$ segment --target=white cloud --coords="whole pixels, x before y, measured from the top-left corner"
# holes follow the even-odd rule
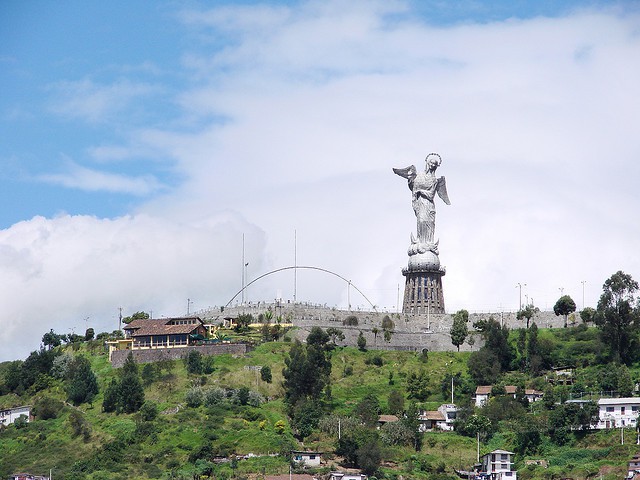
[[[542,308],[551,308],[562,288],[582,307],[582,281],[586,281],[584,303],[594,307],[605,279],[620,268],[640,279],[638,201],[640,100],[634,82],[640,75],[638,15],[586,10],[566,17],[435,27],[422,24],[401,2],[310,2],[294,7],[228,7],[183,15],[185,24],[195,29],[201,42],[185,50],[184,76],[195,80],[177,96],[185,118],[197,118],[207,125],[198,131],[146,128],[130,132],[130,146],[97,147],[90,151],[96,159],[113,160],[148,151],[172,160],[185,183],[139,207],[132,216],[107,221],[81,217],[34,219],[0,232],[0,251],[5,279],[17,282],[4,294],[12,307],[8,317],[32,325],[53,311],[57,317],[52,326],[62,330],[77,318],[114,315],[118,306],[177,315],[189,296],[206,305],[226,302],[240,283],[240,237],[245,233],[249,278],[294,263],[294,230],[297,234],[297,263],[329,269],[351,280],[378,306],[395,310],[410,233],[416,228],[406,182],[390,170],[412,164],[423,169],[426,154],[435,150],[444,157],[439,173],[446,176],[452,206],[438,205],[436,236],[440,237],[440,257],[448,272],[443,281],[448,310],[512,310],[518,307],[518,282],[527,285],[522,294]],[[298,274],[297,299],[346,306],[347,287],[333,278],[309,271]],[[144,179],[106,178],[78,167],[63,178],[67,185],[126,191],[158,187]],[[293,298],[293,276],[283,272],[251,287],[249,299],[271,300],[279,290],[285,298]],[[110,113],[106,98],[80,82],[80,115],[92,121]],[[18,321],[3,333],[3,339],[17,339]],[[212,41],[219,36],[227,41],[222,48]],[[352,304],[365,305],[352,291]]]
[[[84,216],[62,216],[51,219],[40,217],[18,223],[0,232],[0,281],[4,286],[0,294],[3,310],[3,327],[0,331],[0,342],[3,346],[0,361],[24,357],[29,350],[37,349],[42,334],[52,328],[60,333],[68,333],[71,329],[82,334],[87,326],[103,332],[118,329],[118,308],[122,306],[124,315],[140,310],[152,311],[154,316],[167,316],[186,313],[187,297],[193,301],[191,311],[209,307],[211,299],[229,299],[241,283],[239,274],[235,285],[229,281],[240,269],[241,251],[238,247],[242,232],[251,233],[252,241],[246,250],[254,257],[260,257],[259,251],[263,246],[262,233],[232,212],[219,212],[197,222],[183,224],[145,215],[106,219]]]
[[[64,173],[55,173],[37,175],[36,179],[42,182],[60,185],[69,188],[95,192],[102,191],[130,194],[140,196],[145,196],[162,188],[162,185],[152,175],[133,176],[100,171],[84,167],[71,161],[67,161],[67,171]]]
[[[106,84],[99,84],[90,79],[86,78],[79,81],[70,81],[60,82],[51,86],[51,90],[58,96],[52,102],[51,109],[54,113],[67,117],[83,119],[93,123],[102,121],[112,118],[130,106],[134,100],[156,94],[161,90],[157,86],[123,79]]]

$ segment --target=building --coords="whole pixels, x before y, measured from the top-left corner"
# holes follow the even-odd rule
[[[366,480],[368,475],[352,473],[335,472],[331,472],[328,480]]]
[[[442,404],[437,411],[421,411],[419,417],[420,425],[419,429],[423,432],[437,430],[450,431],[454,431],[454,424],[457,414],[457,407],[453,404]]]
[[[32,419],[31,414],[31,406],[22,406],[4,410],[0,410],[0,425],[7,426],[14,423],[16,420],[22,416],[24,416],[28,422]]]
[[[482,407],[488,403],[489,398],[491,394],[492,386],[491,385],[487,386],[478,386],[475,393],[475,407]]]
[[[640,397],[631,397],[629,398],[603,398],[598,401],[599,415],[598,423],[596,428],[600,429],[604,429],[622,427],[636,427],[637,418],[640,414]]]
[[[14,473],[9,476],[9,480],[50,480],[50,477],[48,476],[33,475],[28,473]]]
[[[395,415],[379,415],[378,418],[378,428],[382,427],[383,425],[387,423],[391,423],[399,421],[399,418]]]
[[[125,338],[106,342],[109,348],[109,360],[113,351],[120,350],[129,350],[186,347],[202,340],[207,336],[207,329],[200,317],[187,317],[152,319],[137,319],[126,325],[123,329],[125,333]]]
[[[481,466],[482,472],[478,475],[493,480],[517,480],[517,472],[513,470],[513,459],[514,453],[503,450],[495,450],[487,454],[486,454],[481,457]]]
[[[316,467],[320,466],[321,460],[321,452],[296,451],[292,451],[292,460],[296,463],[311,467]]]
[[[628,471],[627,478],[633,478],[637,475],[640,475],[640,453],[636,453],[629,462],[628,467]]]
[[[534,389],[525,389],[525,398],[531,403],[536,402],[542,400],[543,397],[545,393]]]

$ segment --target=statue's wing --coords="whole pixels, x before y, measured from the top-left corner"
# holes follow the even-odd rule
[[[439,196],[445,203],[445,204],[450,205],[450,201],[447,193],[445,177],[443,176],[438,179],[437,192]]]
[[[414,165],[404,168],[393,168],[394,173],[398,175],[411,181],[416,178],[416,169]]]

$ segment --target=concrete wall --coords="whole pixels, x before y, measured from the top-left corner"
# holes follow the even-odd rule
[[[129,353],[133,352],[133,357],[137,363],[147,363],[156,362],[165,359],[177,360],[182,358],[190,351],[198,351],[203,355],[215,355],[228,354],[243,355],[250,350],[250,346],[246,344],[214,344],[212,345],[192,346],[180,348],[165,348],[134,350],[119,350],[112,353],[111,363],[114,368],[120,368],[124,363]]]
[[[401,350],[420,351],[425,348],[431,351],[456,351],[456,347],[452,345],[449,333],[453,321],[451,314],[414,315],[364,311],[346,311],[330,308],[320,305],[287,303],[280,305],[261,303],[228,308],[221,312],[217,309],[198,313],[206,322],[219,323],[225,317],[235,317],[241,314],[251,314],[256,319],[270,309],[274,313],[273,324],[276,316],[281,316],[284,322],[290,322],[299,329],[294,333],[297,339],[304,340],[314,325],[323,328],[335,327],[342,330],[346,339],[340,345],[356,345],[358,334],[362,332],[367,342],[367,349]],[[511,329],[526,328],[526,320],[517,320],[515,312],[502,312],[498,313],[472,313],[469,317],[469,330],[473,332],[473,323],[482,320],[487,320],[491,317]],[[540,312],[531,320],[540,328],[562,328],[564,321],[563,316],[557,316],[552,312]],[[383,318],[388,315],[395,325],[390,341],[385,343],[381,326]],[[460,347],[460,351],[468,351],[477,350],[481,345],[481,340],[476,333],[474,346],[470,346],[466,342]],[[353,315],[358,319],[358,325],[352,327],[343,325],[343,319]],[[569,325],[581,323],[580,316],[576,313],[569,318]],[[376,327],[379,331],[376,337],[372,331]]]

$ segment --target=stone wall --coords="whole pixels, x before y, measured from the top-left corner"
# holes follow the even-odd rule
[[[453,321],[451,314],[412,315],[401,313],[394,313],[363,311],[347,311],[334,309],[319,305],[289,303],[281,305],[260,303],[226,309],[222,312],[214,310],[198,313],[207,322],[221,322],[224,317],[235,317],[240,314],[252,314],[256,319],[270,309],[274,313],[274,317],[281,316],[284,322],[291,323],[296,327],[295,337],[301,340],[305,340],[312,327],[317,326],[325,329],[331,327],[340,328],[345,335],[345,340],[339,344],[355,346],[359,333],[362,332],[367,342],[367,349],[402,350],[420,351],[426,348],[430,351],[456,351],[456,347],[452,345],[449,333]],[[492,318],[511,329],[526,328],[526,320],[518,320],[515,312],[500,312],[498,313],[471,313],[469,319],[469,330],[473,332],[473,322]],[[564,321],[563,316],[557,316],[552,312],[540,312],[531,320],[540,328],[562,328]],[[384,340],[381,326],[384,316],[389,316],[395,325],[389,343]],[[475,343],[471,346],[466,342],[460,347],[460,351],[477,350],[481,345],[480,335],[474,334]],[[344,326],[343,321],[349,316],[355,316],[358,320],[358,326]],[[580,316],[576,313],[569,317],[569,325],[581,323]],[[380,331],[376,335],[372,332],[375,327]]]
[[[195,346],[191,346],[179,348],[159,348],[135,350],[119,350],[112,353],[111,361],[113,368],[120,368],[124,363],[129,353],[132,352],[134,358],[137,363],[147,363],[156,362],[165,359],[177,360],[182,358],[190,351],[198,351],[203,355],[217,355],[226,354],[243,355],[249,351],[251,347],[247,344],[241,343],[232,343],[228,344],[218,344]]]

